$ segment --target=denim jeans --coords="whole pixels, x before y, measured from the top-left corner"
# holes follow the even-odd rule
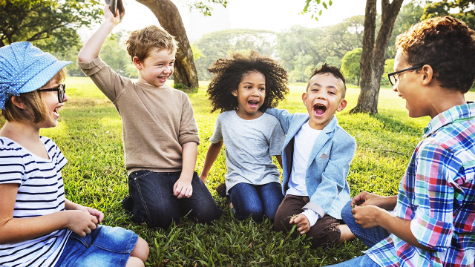
[[[67,242],[55,267],[85,267],[89,266],[116,267],[125,266],[130,256],[131,252],[137,243],[138,235],[131,231],[118,227],[112,227],[99,225],[95,230],[83,237],[80,236],[75,233],[71,233]]]
[[[382,240],[389,236],[389,234],[384,228],[380,227],[375,227],[366,229],[362,227],[357,223],[356,223],[352,213],[351,200],[343,207],[341,214],[344,221],[348,226],[354,235],[362,241],[366,246],[371,247],[378,243]],[[342,263],[331,266],[335,267],[367,267],[378,266],[367,254],[362,256],[358,257]]]
[[[371,247],[378,243],[382,240],[389,236],[389,232],[383,228],[378,226],[376,227],[366,229],[362,227],[357,223],[356,223],[352,213],[351,212],[352,209],[350,200],[343,208],[341,214],[343,220],[348,226],[353,234],[363,242],[366,246]]]
[[[172,221],[178,223],[181,216],[186,215],[190,218],[196,219],[201,223],[208,223],[220,217],[222,210],[217,205],[214,199],[205,184],[199,178],[195,171],[192,179],[192,187],[193,189],[191,197],[178,199],[173,193],[173,187],[179,178],[182,172],[163,172],[159,173],[146,170],[132,172],[129,176],[129,193],[133,200],[133,208],[132,206],[133,220],[136,223],[145,223],[150,227],[168,228]]]
[[[229,190],[230,198],[235,210],[235,215],[238,220],[243,220],[251,216],[254,221],[259,222],[263,221],[263,216],[273,220],[276,212],[283,198],[281,184],[276,182],[272,182],[264,185],[255,185],[244,183],[240,183],[235,185]]]

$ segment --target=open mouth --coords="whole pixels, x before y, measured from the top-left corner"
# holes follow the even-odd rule
[[[53,110],[53,114],[59,117],[59,111],[61,108],[62,107],[57,107]]]
[[[259,101],[255,100],[252,100],[248,101],[249,106],[253,108],[258,107],[259,103]]]
[[[323,116],[327,109],[327,107],[325,105],[321,104],[315,104],[313,107],[313,113],[317,116]]]
[[[166,82],[166,81],[168,78],[168,76],[160,76],[157,78],[161,81],[159,82]]]

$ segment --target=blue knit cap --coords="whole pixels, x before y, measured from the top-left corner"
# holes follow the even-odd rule
[[[34,46],[29,42],[17,42],[0,48],[0,109],[5,109],[5,104],[13,95],[17,96],[21,93],[25,93],[34,91],[42,87],[64,67],[72,63],[71,61],[58,61],[53,55],[46,53]]]

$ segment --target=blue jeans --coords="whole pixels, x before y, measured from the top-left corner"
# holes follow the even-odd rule
[[[173,187],[180,176],[181,172],[163,172],[159,173],[146,170],[132,172],[129,176],[129,194],[133,201],[131,210],[133,214],[133,221],[136,223],[145,223],[150,227],[168,228],[172,221],[178,223],[181,216],[186,215],[190,218],[194,218],[201,223],[208,223],[220,217],[222,210],[217,205],[214,199],[205,184],[199,178],[195,171],[192,179],[192,187],[193,189],[191,198],[184,198],[178,199],[173,193]]]
[[[382,240],[389,236],[389,234],[384,228],[380,227],[375,227],[366,229],[362,227],[357,223],[356,223],[352,213],[351,200],[343,207],[341,214],[344,221],[348,226],[354,235],[362,241],[366,246],[371,247],[378,243]],[[367,267],[378,266],[368,255],[364,255],[339,264],[331,265],[337,267]]]
[[[60,257],[55,266],[58,267],[85,267],[90,266],[113,267],[125,266],[130,256],[131,252],[137,243],[138,235],[131,231],[118,227],[112,227],[99,225],[97,229],[88,234],[84,238],[74,233],[71,234],[62,252]]]
[[[366,246],[371,247],[378,243],[382,240],[389,236],[389,232],[383,228],[378,226],[376,227],[366,229],[362,227],[357,223],[356,223],[352,213],[351,212],[352,209],[350,200],[343,208],[341,214],[343,220],[348,226],[353,234],[363,242]]]
[[[251,216],[254,221],[259,222],[263,221],[263,216],[273,220],[276,212],[283,198],[281,184],[276,182],[272,182],[264,185],[255,185],[244,183],[240,183],[235,185],[229,190],[230,198],[235,210],[235,215],[238,220],[243,220]]]

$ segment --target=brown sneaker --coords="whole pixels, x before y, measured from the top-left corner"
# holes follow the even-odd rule
[[[226,184],[224,183],[222,183],[215,189],[220,197],[225,198],[227,196],[226,193]]]

